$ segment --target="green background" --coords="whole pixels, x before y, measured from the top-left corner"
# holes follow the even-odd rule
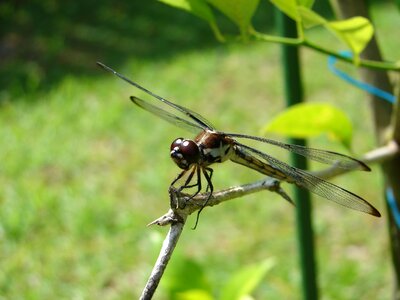
[[[279,45],[260,43],[218,44],[206,24],[190,15],[157,2],[129,2],[83,1],[63,4],[57,1],[1,2],[0,122],[0,299],[137,299],[149,275],[167,228],[145,227],[149,223],[167,211],[169,203],[167,192],[169,184],[179,171],[169,157],[169,145],[177,136],[192,136],[133,106],[128,99],[130,95],[144,96],[140,92],[97,67],[94,62],[102,61],[163,97],[201,113],[222,130],[258,135],[265,124],[284,107]],[[232,274],[243,266],[271,257],[277,262],[255,293],[257,299],[298,299],[300,283],[293,207],[272,193],[264,192],[204,210],[197,230],[185,229],[172,261],[189,260],[198,264],[215,295]],[[332,181],[370,200],[382,213],[384,218],[379,219],[344,208],[315,197],[314,208],[321,299],[388,299],[392,290],[391,270],[386,227],[386,215],[378,166],[372,166],[372,174],[358,172],[345,175]],[[355,157],[375,147],[366,94],[347,85],[327,70],[327,58],[305,49],[302,55],[306,100],[328,102],[346,111],[354,125],[353,149]],[[384,55],[389,60],[396,60],[399,46],[393,34],[399,27],[398,11],[395,6],[385,3],[374,7],[373,16]],[[214,168],[214,187],[219,189],[260,179],[259,174],[237,165],[227,163]],[[271,7],[262,2],[255,18],[256,29],[273,33]],[[331,35],[314,28],[310,33],[318,41],[338,50],[343,48]],[[344,152],[345,148],[323,136],[311,139],[311,146]],[[288,159],[282,151],[258,145],[260,149],[282,159]],[[221,17],[219,21],[225,31],[235,33],[235,27]],[[167,299],[168,287],[161,285],[156,299]],[[339,65],[356,76],[352,67]],[[187,225],[195,224],[192,216]],[[313,170],[322,167],[313,163]]]

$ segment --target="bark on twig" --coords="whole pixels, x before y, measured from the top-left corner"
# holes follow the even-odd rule
[[[177,243],[184,226],[186,220],[189,215],[201,208],[199,203],[203,203],[208,194],[204,193],[197,196],[188,202],[189,195],[179,193],[173,188],[169,188],[171,207],[167,213],[150,223],[149,225],[157,225],[162,226],[171,225],[170,229],[164,241],[157,260],[154,266],[150,276],[144,288],[140,300],[146,300],[152,298],[160,281]],[[256,182],[240,186],[230,188],[214,193],[206,206],[213,206],[228,200],[236,198],[263,190],[267,190],[275,192],[282,196],[287,201],[292,202],[290,198],[280,187],[279,181],[271,178],[267,178]]]
[[[280,186],[280,182],[275,179],[267,177],[268,178],[251,183],[239,186],[231,187],[227,189],[219,191],[213,193],[206,206],[214,206],[226,201],[241,197],[253,193],[258,192],[262,190],[266,190],[278,193],[281,196],[288,202],[293,203],[290,198]],[[172,186],[170,189],[170,195],[176,195],[171,198],[171,209],[164,215],[149,224],[150,225],[156,224],[162,226],[173,224],[177,219],[186,220],[187,216],[200,209],[207,198],[209,193],[201,193],[189,201],[190,195],[183,193],[178,193]]]
[[[174,250],[184,226],[185,220],[183,219],[175,218],[174,214],[172,210],[170,210],[171,214],[167,218],[171,225],[170,229],[164,241],[158,258],[154,266],[150,276],[144,288],[140,298],[141,300],[145,300],[152,299],[153,296],[161,279]],[[162,223],[158,224],[159,225],[163,225]]]

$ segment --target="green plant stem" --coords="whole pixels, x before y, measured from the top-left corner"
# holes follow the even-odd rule
[[[281,44],[292,45],[299,46],[303,44],[303,40],[299,38],[292,38],[277,36],[273,36],[260,33],[256,31],[251,31],[251,35],[257,40],[268,42],[280,43]]]
[[[307,47],[322,53],[333,56],[345,62],[353,64],[354,62],[352,58],[344,57],[338,53],[311,42],[305,39],[297,38],[291,38],[276,36],[266,35],[255,31],[251,31],[251,35],[257,40],[261,41],[279,43],[288,45],[303,46]],[[373,69],[384,71],[400,71],[400,64],[389,62],[360,59],[358,66]]]
[[[358,66],[363,67],[385,71],[391,70],[392,71],[400,71],[400,65],[399,65],[395,63],[380,61],[369,60],[363,59],[360,58],[360,62]],[[304,46],[311,48],[319,52],[330,55],[349,63],[354,63],[353,59],[351,58],[344,57],[338,53],[325,48],[306,40],[304,40],[301,45]]]

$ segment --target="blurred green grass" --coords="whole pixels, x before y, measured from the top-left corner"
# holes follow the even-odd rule
[[[223,130],[257,134],[266,121],[284,108],[278,46],[266,44],[220,45],[215,42],[207,26],[191,17],[158,3],[118,2],[112,6],[102,2],[88,2],[62,5],[55,1],[31,2],[19,8],[8,2],[0,4],[0,15],[11,23],[2,28],[2,48],[7,50],[0,69],[0,133],[1,139],[0,196],[0,297],[7,299],[62,299],[81,298],[124,299],[139,295],[150,271],[166,228],[146,228],[146,224],[164,213],[168,207],[167,188],[179,170],[169,158],[168,147],[173,138],[188,134],[135,108],[127,98],[132,94],[142,96],[136,90],[94,66],[99,59],[160,95],[201,113]],[[261,299],[298,299],[300,283],[293,208],[271,193],[261,193],[205,210],[196,231],[185,230],[178,246],[180,253],[198,261],[205,267],[216,292],[232,271],[270,256],[276,259],[277,265],[268,275],[256,296]],[[379,219],[345,209],[318,198],[314,202],[321,299],[387,299],[391,293],[391,272],[379,169],[374,166],[372,174],[354,173],[335,179],[337,183],[365,197],[380,209],[384,217]],[[342,82],[326,70],[326,57],[304,50],[304,80],[307,97],[309,101],[328,101],[347,111],[355,126],[354,152],[360,154],[374,147],[373,134],[365,95]],[[387,34],[398,28],[398,14],[392,6],[382,5],[374,8],[379,36],[388,59],[396,59],[398,42]],[[214,182],[217,189],[258,179],[260,175],[239,166],[224,164],[215,168]],[[311,141],[313,146],[344,151],[336,144],[323,137]],[[316,29],[312,34],[326,43],[337,43]],[[166,298],[161,286],[156,299]],[[265,15],[259,15],[257,21],[261,23]],[[280,156],[280,152],[271,150],[272,154]],[[13,27],[11,20],[19,25]]]

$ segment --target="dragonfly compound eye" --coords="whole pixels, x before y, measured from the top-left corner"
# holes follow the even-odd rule
[[[200,152],[198,146],[195,142],[191,140],[186,140],[181,138],[177,138],[179,139],[174,140],[170,147],[171,151],[170,153],[171,157],[176,164],[182,169],[188,169],[193,163],[197,163],[199,160]]]
[[[178,138],[176,139],[172,142],[172,143],[170,147],[170,151],[171,151],[178,147],[178,149],[184,140],[183,138]]]

